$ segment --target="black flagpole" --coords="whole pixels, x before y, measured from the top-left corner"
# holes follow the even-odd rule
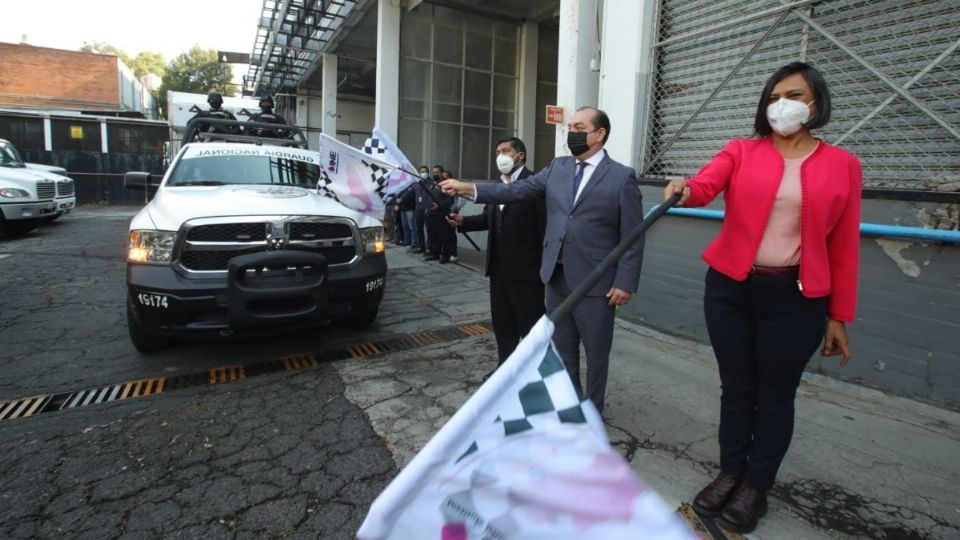
[[[599,281],[603,275],[616,265],[625,252],[663,215],[678,202],[681,196],[680,194],[675,194],[666,201],[658,206],[631,231],[571,293],[548,317],[554,323],[568,316],[573,309]]]

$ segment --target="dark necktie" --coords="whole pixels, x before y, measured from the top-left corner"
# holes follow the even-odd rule
[[[582,161],[577,163],[578,169],[574,178],[573,189],[573,198],[574,202],[576,201],[577,193],[579,189],[581,182],[583,178],[585,168],[589,163]]]

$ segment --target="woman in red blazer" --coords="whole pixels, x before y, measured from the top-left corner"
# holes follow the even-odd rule
[[[751,532],[767,509],[766,494],[787,451],[793,432],[795,394],[806,364],[821,342],[823,356],[842,355],[841,367],[851,359],[845,324],[854,320],[858,274],[860,210],[862,175],[857,157],[814,137],[810,131],[827,125],[831,113],[829,90],[820,72],[805,63],[797,62],[784,66],[771,76],[762,92],[755,119],[756,138],[732,140],[690,180],[674,180],[665,188],[665,199],[679,192],[681,206],[705,206],[723,192],[726,212],[720,232],[702,255],[709,267],[705,281],[704,309],[710,339],[717,358],[722,389],[719,433],[721,473],[693,499],[693,508],[701,515],[718,518],[724,527],[742,533]]]

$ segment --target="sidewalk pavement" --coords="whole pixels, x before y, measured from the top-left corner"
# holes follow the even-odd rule
[[[820,376],[807,372],[798,394],[794,439],[770,498],[770,512],[750,538],[762,539],[873,538],[960,538],[960,414]],[[641,478],[673,506],[687,501],[716,474],[718,465],[717,425],[719,414],[719,379],[710,347],[618,319],[615,332],[605,415],[611,442],[629,460]],[[367,358],[336,364],[347,385],[346,397],[365,410],[375,430],[386,441],[398,465],[403,467],[481,383],[481,377],[495,364],[495,342],[491,334],[390,356]],[[449,275],[471,291],[470,322],[490,316],[482,307],[489,299],[481,292],[482,272],[463,265]],[[390,254],[391,271],[413,273],[426,270],[425,263],[394,248]],[[457,283],[450,282],[432,299],[443,309],[444,298]]]

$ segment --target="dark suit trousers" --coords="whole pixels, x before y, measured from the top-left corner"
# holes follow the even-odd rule
[[[413,233],[416,237],[415,241],[418,248],[425,251],[427,247],[424,230],[425,222],[425,214],[423,209],[415,209],[413,212]]]
[[[543,283],[538,278],[530,280],[509,281],[494,274],[490,278],[490,295],[492,322],[498,348],[498,365],[502,365],[516,347],[522,337],[526,335],[545,311]]]
[[[604,407],[604,399],[607,380],[609,359],[612,343],[615,314],[615,307],[609,305],[609,299],[603,296],[587,296],[572,310],[572,315],[561,321],[556,321],[553,341],[563,361],[573,383],[579,395],[584,396],[580,376],[580,352],[579,345],[582,340],[587,358],[587,378],[586,395],[602,414]],[[548,312],[554,311],[571,292],[563,274],[562,265],[558,265],[546,289],[546,303]]]
[[[439,215],[427,212],[425,217],[426,233],[426,253],[439,257],[441,253],[441,235],[443,232],[440,227],[443,226],[449,227],[443,220],[443,218]]]
[[[737,282],[710,268],[707,274],[704,301],[705,316],[709,335],[718,363],[722,389],[719,435],[721,468],[724,473],[741,478],[749,486],[758,490],[770,490],[791,441],[794,422],[794,399],[805,366],[823,339],[826,317],[826,298],[806,298],[797,290],[796,275],[767,276],[752,274],[743,282]]]

